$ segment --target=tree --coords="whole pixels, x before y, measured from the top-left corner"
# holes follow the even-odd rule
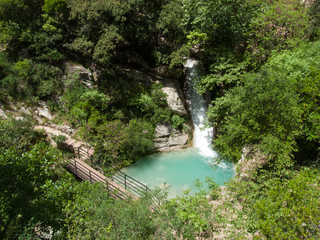
[[[307,8],[305,8],[304,4],[299,1],[292,0],[288,1],[281,0],[279,1],[274,1],[268,2],[262,1],[258,1],[260,6],[255,16],[251,19],[247,33],[246,33],[248,41],[247,54],[247,59],[254,67],[258,67],[267,60],[273,50],[287,49],[298,43],[303,39],[308,39],[310,35],[310,22],[307,13]]]
[[[56,152],[51,149],[43,142],[33,146],[31,150],[22,152],[17,150],[13,147],[2,152],[0,156],[0,175],[1,173],[0,185],[1,189],[0,198],[1,205],[0,210],[1,217],[0,226],[0,237],[4,239],[16,239],[26,231],[30,232],[33,236],[36,234],[35,227],[41,232],[49,232],[48,226],[55,232],[59,230],[63,225],[59,218],[61,215],[60,203],[63,201],[58,198],[49,197],[44,194],[53,184],[54,175],[54,170],[53,166],[59,164],[59,157]]]
[[[285,162],[292,158],[295,151],[299,151],[303,146],[297,145],[297,139],[302,138],[308,141],[314,141],[318,142],[318,132],[319,122],[315,119],[319,112],[319,103],[316,96],[319,82],[318,75],[320,64],[317,54],[319,47],[319,42],[318,42],[299,46],[300,47],[290,51],[285,51],[270,58],[269,62],[257,73],[248,73],[242,78],[243,85],[237,86],[230,90],[222,97],[214,101],[214,106],[209,109],[208,116],[212,123],[218,124],[219,128],[217,141],[215,139],[215,146],[222,151],[225,155],[235,160],[240,159],[242,148],[246,146],[257,146],[271,159],[277,159],[281,162]],[[312,151],[318,151],[315,144]]]

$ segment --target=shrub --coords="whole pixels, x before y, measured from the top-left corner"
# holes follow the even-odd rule
[[[307,169],[297,173],[291,173],[294,174],[293,178],[287,181],[283,181],[277,180],[273,182],[273,187],[266,191],[265,196],[256,202],[253,207],[255,211],[255,217],[258,222],[258,228],[262,234],[268,238],[281,239],[317,239],[320,235],[320,205],[319,201],[320,197],[320,176],[318,171]]]
[[[59,136],[55,136],[53,139],[58,145],[64,143],[64,142],[67,138],[63,135],[57,135]]]
[[[185,119],[175,114],[171,117],[171,126],[176,129],[182,129],[184,122],[185,124]]]

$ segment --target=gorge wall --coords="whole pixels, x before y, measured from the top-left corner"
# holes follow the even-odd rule
[[[129,78],[134,79],[142,85],[149,87],[155,83],[160,83],[163,85],[162,90],[167,96],[167,102],[168,106],[173,113],[185,118],[189,119],[190,115],[187,109],[186,99],[183,91],[184,75],[176,73],[165,66],[161,66],[156,68],[150,69],[151,68],[141,70],[128,65],[117,65],[115,69],[120,75],[124,75]],[[165,124],[159,123],[156,127],[154,141],[154,150],[156,151],[165,152],[178,150],[186,147],[192,138],[192,123],[188,121],[184,125],[183,130],[174,129],[170,124]],[[68,72],[78,73],[82,80],[86,85],[90,85],[90,81],[95,81],[99,75],[99,71],[91,71],[80,65],[73,65],[69,63],[66,64]]]

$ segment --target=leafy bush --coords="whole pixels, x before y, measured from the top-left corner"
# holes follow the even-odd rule
[[[77,192],[74,201],[68,203],[64,209],[66,217],[66,238],[71,239],[89,239],[96,238],[101,239],[105,238],[110,239],[150,239],[155,233],[157,227],[152,217],[156,217],[142,200],[127,202],[119,199],[115,200],[110,198],[102,185],[97,184],[83,183],[77,187]]]
[[[110,165],[126,165],[152,152],[153,144],[154,127],[149,123],[140,119],[135,120],[131,120],[129,124],[125,124],[118,120],[111,121],[96,127],[96,130],[91,133],[92,140],[95,145],[95,154],[97,158],[101,161],[101,164]]]
[[[15,95],[17,95],[21,98],[24,98],[33,96],[37,96],[40,98],[47,98],[57,94],[61,91],[61,83],[59,79],[61,72],[58,68],[45,64],[36,63],[29,59],[25,59],[21,61],[18,61],[15,65],[15,88],[16,92]]]
[[[319,75],[320,63],[317,54],[319,47],[319,42],[304,44],[293,50],[284,51],[271,57],[268,63],[257,73],[248,73],[244,75],[242,80],[243,84],[232,89],[223,96],[214,102],[214,106],[209,109],[208,116],[211,121],[219,126],[218,131],[218,139],[214,142],[217,148],[228,157],[235,159],[240,159],[242,148],[247,145],[256,145],[271,159],[281,159],[285,161],[292,158],[294,152],[299,151],[302,146],[297,147],[297,143],[296,139],[303,138],[307,142],[320,140],[314,133],[319,133],[319,122],[315,120],[320,113],[319,104],[313,101],[318,95]]]
[[[53,139],[58,145],[64,143],[64,142],[67,138],[63,135],[57,135],[59,136],[55,136]]]
[[[198,180],[196,180],[195,185],[200,191],[194,195],[189,195],[190,190],[184,191],[184,196],[179,196],[173,199],[170,199],[167,203],[163,205],[160,214],[160,218],[155,221],[161,221],[163,222],[158,224],[161,226],[160,232],[165,232],[165,229],[169,227],[171,231],[175,231],[175,238],[192,239],[196,239],[199,237],[208,237],[207,234],[212,230],[212,226],[210,220],[210,216],[212,215],[211,208],[212,206],[210,205],[206,196],[209,193],[203,189],[202,183]],[[209,183],[209,189],[212,193],[217,191],[216,185],[212,179],[207,179],[207,183]]]
[[[277,180],[273,182],[273,186],[265,192],[264,197],[257,200],[253,207],[255,213],[255,217],[258,221],[258,228],[264,236],[268,238],[285,239],[299,239],[312,238],[317,239],[320,235],[320,205],[319,201],[320,197],[320,176],[318,171],[308,169],[294,174],[291,180],[285,181]]]
[[[182,129],[184,122],[185,124],[185,120],[184,118],[179,116],[179,115],[174,114],[171,118],[171,126],[175,129]]]
[[[14,65],[8,60],[7,55],[3,52],[1,50],[0,55],[0,90],[1,88],[0,95],[0,101],[2,102],[6,102],[8,94],[14,95],[13,94],[16,88],[16,83],[14,77]]]
[[[30,121],[24,120],[19,120],[11,119],[9,120],[0,120],[0,149],[8,149],[12,146],[18,150],[27,150],[38,141],[44,138],[45,136],[43,133],[33,130],[33,125]]]
[[[0,171],[1,177],[0,186],[3,190],[0,194],[0,199],[1,203],[0,208],[1,215],[0,222],[0,236],[4,239],[16,239],[19,237],[23,238],[23,235],[32,235],[32,239],[36,239],[35,225],[41,231],[48,233],[48,225],[54,233],[64,227],[61,220],[62,216],[61,208],[63,199],[59,192],[55,190],[58,187],[54,184],[54,180],[57,176],[55,170],[52,166],[59,164],[59,156],[58,152],[54,150],[44,143],[40,143],[35,145],[29,150],[21,152],[13,148],[1,151],[0,156]],[[53,184],[54,187],[50,188]]]

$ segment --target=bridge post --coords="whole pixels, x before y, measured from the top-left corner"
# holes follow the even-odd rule
[[[76,175],[78,175],[77,172],[77,168],[76,163],[77,163],[75,159],[74,162],[75,160],[75,167]]]
[[[91,171],[92,170],[89,170],[89,175],[90,181],[92,184]]]
[[[126,187],[127,183],[126,185],[127,181],[127,175],[125,173],[125,180],[124,184],[125,186],[125,190],[127,189],[127,185]]]

